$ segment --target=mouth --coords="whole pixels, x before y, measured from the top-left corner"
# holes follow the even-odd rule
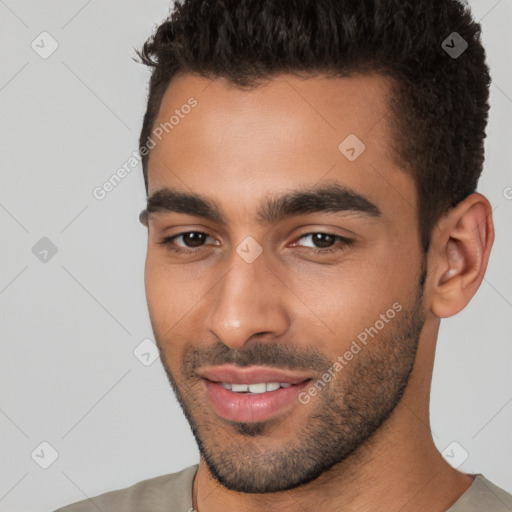
[[[224,419],[239,422],[261,422],[269,419],[279,414],[284,414],[299,405],[298,396],[308,385],[311,380],[311,376],[267,367],[251,367],[241,368],[229,365],[204,368],[198,373],[202,379],[204,391],[215,413]]]
[[[277,390],[277,389],[290,387],[295,384],[284,382],[286,383],[279,383],[275,382],[247,384],[221,382],[220,384],[226,389],[238,393],[245,393],[251,395],[260,394],[268,392]]]

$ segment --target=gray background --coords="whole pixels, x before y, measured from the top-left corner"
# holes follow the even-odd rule
[[[0,511],[45,511],[158,475],[179,470],[198,461],[197,447],[158,360],[146,367],[132,352],[145,339],[152,338],[143,285],[146,232],[136,219],[146,199],[140,165],[100,202],[91,194],[131,157],[136,148],[144,108],[148,71],[130,58],[169,11],[168,1],[74,0],[0,0],[0,33],[2,53],[0,79],[1,182],[0,187],[1,262],[0,275],[1,334],[0,383],[0,432],[1,438]],[[489,198],[494,208],[497,237],[485,281],[469,306],[457,316],[442,322],[433,384],[431,416],[435,442],[441,452],[454,441],[447,453],[466,461],[459,468],[467,472],[480,472],[512,493],[512,393],[511,348],[512,282],[510,268],[512,257],[512,187],[510,131],[512,116],[511,30],[512,4],[509,0],[475,0],[470,2],[475,18],[481,21],[493,79],[485,167],[479,190]],[[42,262],[31,250],[45,236],[59,251]],[[52,42],[38,35],[46,30],[60,46],[45,60],[30,47],[33,40],[47,51]],[[48,442],[59,456],[46,470],[39,465],[51,462],[51,450],[41,442]]]

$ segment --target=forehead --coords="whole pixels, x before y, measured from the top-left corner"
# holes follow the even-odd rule
[[[325,180],[334,181],[363,195],[378,205],[388,201],[390,209],[413,209],[416,202],[414,184],[410,177],[396,167],[391,154],[389,119],[390,82],[380,75],[331,78],[323,76],[300,78],[294,75],[280,75],[254,88],[249,89],[239,88],[222,78],[212,80],[192,75],[175,77],[165,93],[153,131],[159,130],[158,137],[153,136],[156,145],[150,152],[148,171],[149,195],[165,187],[177,188],[210,197],[220,203],[229,199],[230,205],[246,209],[261,202],[268,194],[297,187],[310,187]]]

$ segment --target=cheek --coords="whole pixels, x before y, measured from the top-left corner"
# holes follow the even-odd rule
[[[171,271],[169,266],[162,262],[160,258],[156,257],[152,251],[148,251],[145,267],[145,287],[148,309],[155,335],[160,337],[168,330],[172,327],[174,318],[178,313],[177,308],[183,295],[179,290],[180,286],[178,282],[176,271]]]
[[[378,256],[373,255],[366,262],[363,258],[349,262],[344,265],[301,277],[300,284],[301,293],[312,310],[329,329],[324,330],[331,341],[322,343],[333,358],[344,352],[358,335],[376,324],[378,329],[384,325],[386,330],[394,323],[392,319],[400,317],[398,311],[406,308],[414,297],[412,294],[416,291],[416,269],[411,260],[407,265],[386,253]],[[311,314],[299,319],[304,332],[312,330]],[[385,315],[383,321],[381,315]],[[314,322],[316,328],[318,322]]]
[[[175,371],[174,362],[179,360],[182,348],[179,342],[181,338],[179,332],[180,320],[184,315],[184,300],[187,295],[178,291],[179,287],[176,271],[170,271],[168,266],[148,252],[145,268],[145,289],[149,315],[154,336],[163,358],[167,361],[167,365]]]
[[[161,342],[181,336],[184,326],[188,325],[189,319],[194,317],[195,311],[201,308],[201,302],[205,300],[209,288],[205,273],[191,266],[171,264],[165,261],[165,257],[153,251],[149,250],[147,255],[145,267],[145,290],[150,318],[156,336],[160,337]]]
[[[144,273],[145,289],[149,312],[152,316],[156,313],[158,313],[158,307],[163,305],[164,300],[165,282],[162,270],[163,269],[152,255],[149,249],[146,258],[145,269]]]

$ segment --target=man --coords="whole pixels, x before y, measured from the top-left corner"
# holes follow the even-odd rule
[[[140,56],[153,70],[140,144],[148,201],[140,220],[149,228],[145,280],[151,322],[165,371],[189,422],[201,453],[199,464],[174,474],[161,476],[63,508],[62,512],[95,511],[338,511],[512,511],[512,497],[480,475],[463,474],[449,466],[435,447],[429,425],[429,395],[439,319],[455,315],[468,304],[483,280],[494,236],[491,205],[476,189],[482,166],[490,80],[479,29],[465,6],[455,0],[295,0],[229,0],[221,2],[192,0],[181,3],[144,46]]]

